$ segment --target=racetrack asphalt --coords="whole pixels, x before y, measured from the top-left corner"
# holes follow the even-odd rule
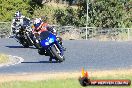
[[[48,56],[40,55],[37,53],[37,49],[36,49],[33,47],[28,48],[24,48],[17,42],[13,39],[12,38],[8,39],[0,39],[0,53],[3,53],[11,55],[16,56],[22,57],[24,60],[22,63],[14,65],[8,66],[0,67],[0,74],[13,73],[27,73],[46,72],[57,72],[76,71],[80,71],[83,66],[85,69],[96,70],[105,70],[123,68],[131,68],[132,66],[132,42],[126,42],[104,41],[100,41],[82,40],[66,40],[64,41],[64,45],[67,49],[65,52],[65,61],[61,63],[57,63],[53,62],[54,63],[49,63],[49,58]]]

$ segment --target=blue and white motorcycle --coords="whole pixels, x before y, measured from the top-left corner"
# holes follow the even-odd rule
[[[52,61],[52,59],[54,59],[58,62],[63,62],[65,60],[64,55],[64,51],[62,47],[58,41],[56,36],[50,32],[48,31],[44,31],[46,32],[42,32],[40,35],[40,45],[41,47],[38,51],[39,54],[42,55],[50,56],[50,59],[48,60]]]

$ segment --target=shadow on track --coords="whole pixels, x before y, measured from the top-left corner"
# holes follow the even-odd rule
[[[4,47],[13,48],[24,48],[26,47],[20,46],[6,46]],[[29,47],[29,48],[33,49],[37,49],[34,47]]]
[[[37,62],[20,62],[23,63],[59,63],[56,61],[39,61]]]

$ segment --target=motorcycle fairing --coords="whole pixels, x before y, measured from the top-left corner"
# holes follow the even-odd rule
[[[41,40],[40,43],[42,47],[46,47],[50,45],[55,42],[56,42],[56,36],[51,33],[49,33],[49,36],[45,39]]]

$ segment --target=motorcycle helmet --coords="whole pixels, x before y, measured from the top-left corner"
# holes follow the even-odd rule
[[[33,23],[33,24],[36,29],[40,26],[42,22],[40,18],[36,18]]]
[[[17,11],[14,16],[15,20],[16,21],[20,21],[22,15],[20,11]]]

